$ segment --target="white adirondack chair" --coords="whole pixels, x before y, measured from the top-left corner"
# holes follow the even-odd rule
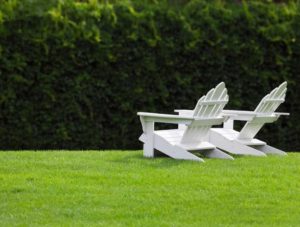
[[[282,115],[290,115],[287,113],[279,113],[274,112],[280,104],[284,102],[287,88],[287,83],[285,82],[273,90],[263,98],[257,107],[254,111],[245,111],[223,110],[222,113],[230,118],[224,123],[224,128],[212,128],[209,132],[209,141],[221,149],[233,154],[264,156],[267,154],[274,154],[285,155],[285,152],[268,145],[263,141],[254,138],[265,123],[270,123],[275,121]],[[234,120],[246,121],[245,125],[240,132],[233,130]],[[188,116],[190,113],[186,110],[176,110],[181,115]]]
[[[227,90],[224,83],[222,82],[213,89],[208,92],[207,95],[200,98],[195,108],[192,112],[191,116],[184,116],[165,114],[139,112],[138,114],[142,123],[143,133],[139,139],[144,143],[144,157],[154,157],[154,149],[155,149],[175,159],[179,159],[200,161],[204,161],[203,159],[191,153],[191,151],[200,151],[205,157],[216,158],[233,159],[231,156],[219,150],[212,144],[207,141],[207,135],[212,125],[222,124],[225,118],[219,115],[227,103],[228,99]],[[154,126],[155,122],[163,123],[180,124],[186,125],[185,129],[180,128],[168,130],[154,130]]]

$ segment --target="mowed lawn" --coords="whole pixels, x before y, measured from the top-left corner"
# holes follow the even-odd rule
[[[0,226],[23,225],[78,226],[201,226],[300,226],[300,153],[290,153],[285,157],[272,156],[266,157],[238,157],[234,161],[226,160],[206,159],[205,163],[189,161],[178,161],[167,158],[146,159],[142,157],[142,151],[93,151],[75,152],[67,151],[33,152],[24,151],[22,152],[0,152]]]

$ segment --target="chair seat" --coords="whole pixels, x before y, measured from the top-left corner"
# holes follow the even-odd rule
[[[266,143],[260,140],[256,139],[246,139],[240,140],[242,139],[237,139],[239,132],[232,129],[217,128],[213,128],[209,130],[211,130],[216,132],[222,135],[229,140],[235,140],[241,143],[241,144],[248,145],[254,145],[252,146],[259,145],[266,145]]]
[[[172,129],[170,130],[158,130],[153,133],[159,136],[160,136],[169,142],[170,144],[175,145],[182,147],[182,148],[190,151],[203,150],[211,149],[215,149],[215,146],[208,142],[190,143],[182,143],[180,142],[183,136],[184,132],[184,130],[178,129]]]

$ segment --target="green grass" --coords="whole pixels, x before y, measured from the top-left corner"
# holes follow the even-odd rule
[[[114,226],[242,226],[300,226],[300,153],[291,153],[286,157],[270,156],[266,158],[249,157],[237,158],[233,161],[227,160],[206,159],[206,163],[187,161],[178,161],[167,158],[146,159],[142,157],[142,152],[101,152],[91,151],[79,152],[58,151],[54,152],[0,152],[0,226],[22,225],[22,226],[47,224],[51,226],[89,226],[93,225]]]

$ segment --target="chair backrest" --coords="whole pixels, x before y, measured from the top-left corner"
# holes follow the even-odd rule
[[[226,87],[223,81],[214,88],[209,91],[206,95],[201,97],[198,101],[196,105],[194,110],[193,115],[196,119],[215,118],[219,116],[224,107],[228,102],[229,97],[228,96]],[[186,127],[185,131],[181,140],[181,143],[197,143],[202,141],[207,134],[212,125],[198,125],[196,120]]]
[[[274,89],[267,95],[263,98],[256,108],[254,112],[259,113],[263,115],[272,115],[279,106],[279,105],[285,101],[285,99],[287,88],[287,82],[283,82],[281,85]],[[253,139],[255,135],[259,132],[259,130],[263,127],[264,123],[255,121],[255,118],[250,121],[247,122],[240,132],[238,136],[238,139]]]

